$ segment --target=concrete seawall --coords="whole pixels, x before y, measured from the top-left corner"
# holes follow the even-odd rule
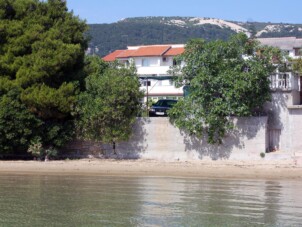
[[[116,150],[120,158],[137,158],[173,161],[178,160],[182,161],[210,159],[215,160],[221,159],[240,160],[256,160],[261,159],[260,153],[265,152],[267,145],[266,131],[267,123],[267,117],[234,118],[235,129],[225,137],[221,145],[211,145],[206,142],[206,138],[200,139],[186,134],[170,123],[168,118],[164,117],[157,117],[153,118],[138,118],[133,130],[133,134],[131,138],[128,142],[124,142],[116,144]],[[84,141],[75,141],[66,148],[67,153],[74,154],[77,156],[87,156],[91,155],[112,157],[113,151],[111,145],[103,145],[99,143],[95,143]]]
[[[267,117],[234,118],[235,129],[225,137],[222,145],[211,145],[206,142],[206,138],[200,139],[188,135],[170,123],[168,118],[160,117],[162,118],[139,118],[135,124],[132,138],[127,142],[117,144],[116,148],[119,155],[125,158],[139,158],[165,160],[190,160],[211,159],[215,160],[220,159],[245,160],[254,160],[261,159],[260,154],[261,152],[265,152],[267,145],[266,135]],[[111,146],[103,146],[103,149],[110,153]]]
[[[235,129],[226,135],[221,145],[212,145],[207,143],[206,137],[200,139],[193,136],[190,136],[170,123],[168,117],[156,117],[154,118],[138,118],[133,129],[133,134],[131,138],[128,142],[124,142],[116,144],[116,150],[119,158],[126,158],[135,159],[139,158],[146,159],[152,159],[166,161],[173,161],[178,160],[182,161],[211,159],[216,160],[226,159],[233,160],[261,160],[260,153],[266,151],[267,145],[267,117],[233,118]],[[112,146],[86,141],[74,141],[64,149],[64,153],[68,156],[85,157],[92,155],[96,157],[115,157],[113,154]]]

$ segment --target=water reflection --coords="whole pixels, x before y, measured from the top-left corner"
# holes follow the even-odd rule
[[[302,183],[298,181],[224,180],[193,179],[187,178],[139,177],[69,176],[38,176],[0,175],[0,226],[66,226],[174,226],[289,226],[298,226],[302,221],[302,198],[300,194]]]
[[[281,192],[282,186],[279,182],[273,181],[268,181],[264,183],[266,184],[265,185],[264,202],[265,208],[263,213],[264,223],[270,223],[275,226],[277,226],[278,220],[277,212],[275,212],[280,210],[280,203],[279,199],[281,196]]]

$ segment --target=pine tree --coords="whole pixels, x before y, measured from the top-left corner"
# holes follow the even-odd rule
[[[38,0],[0,0],[0,98],[3,99],[13,87],[18,91],[17,101],[40,121],[42,122],[39,128],[34,129],[39,132],[44,144],[60,146],[71,137],[72,118],[72,113],[76,100],[76,96],[83,77],[82,69],[84,64],[84,51],[88,45],[84,35],[87,27],[85,23],[68,11],[65,1],[57,0],[40,1]]]

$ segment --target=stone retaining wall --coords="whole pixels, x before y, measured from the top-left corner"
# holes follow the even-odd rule
[[[267,144],[266,128],[267,126],[267,117],[261,117],[243,118],[233,119],[236,127],[235,130],[227,135],[220,146],[207,144],[206,138],[202,139],[187,135],[186,133],[181,131],[170,123],[168,118],[164,117],[156,117],[154,118],[138,118],[134,128],[133,135],[129,141],[117,144],[116,149],[119,158],[130,158],[157,159],[170,161],[175,160],[190,160],[205,159],[209,158],[214,160],[221,159],[237,159],[241,160],[254,159],[260,159],[260,153],[265,151]],[[103,145],[86,142],[82,144],[78,141],[73,151],[82,156],[92,154],[96,156],[111,157],[113,154],[111,145]]]

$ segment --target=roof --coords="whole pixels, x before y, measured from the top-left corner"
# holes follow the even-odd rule
[[[132,54],[137,50],[124,50],[117,56],[115,57],[120,58],[127,58],[132,56]]]
[[[172,48],[167,51],[164,55],[167,56],[174,56],[182,54],[184,51],[184,47],[180,47],[178,48]]]
[[[184,51],[184,47],[179,47],[179,44],[176,48],[171,45],[151,45],[149,46],[145,46],[131,47],[131,49],[123,50],[118,50],[104,57],[103,60],[108,61],[113,61],[118,58],[140,57],[164,56],[175,56],[183,53]]]
[[[122,53],[123,52],[125,51],[123,50],[117,50],[109,54],[104,57],[103,58],[104,61],[114,61],[118,55]]]
[[[171,47],[172,46],[144,46],[146,47],[141,47],[137,49],[133,54],[132,52],[132,57],[149,56],[161,56],[168,51]]]
[[[258,41],[263,45],[271,46],[280,48],[282,50],[291,50],[295,48],[299,48],[302,47],[302,39],[301,39],[294,37],[280,37],[276,38],[257,38]]]

